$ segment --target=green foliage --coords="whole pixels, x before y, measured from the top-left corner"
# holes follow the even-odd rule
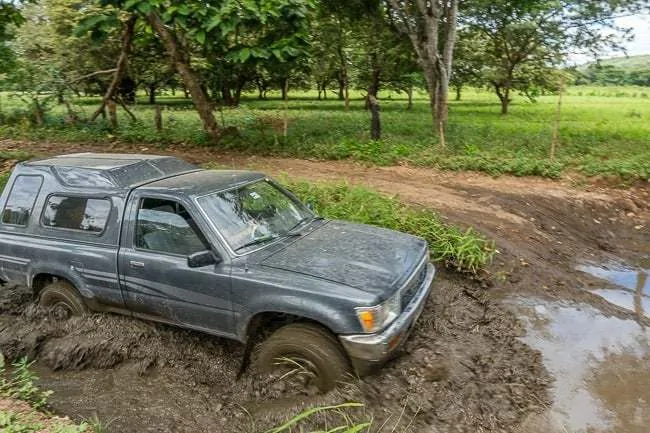
[[[52,394],[52,391],[43,391],[36,384],[38,377],[30,368],[34,362],[28,362],[27,358],[22,358],[14,363],[9,373],[6,368],[4,356],[0,353],[0,396],[27,402],[33,410],[27,413],[23,412],[0,411],[0,428],[3,433],[26,433],[39,432],[45,429],[53,433],[80,433],[87,432],[89,426],[86,422],[78,425],[59,419],[50,418],[49,414],[38,412],[46,406],[48,397]]]
[[[317,213],[328,218],[341,219],[393,229],[422,237],[429,243],[432,259],[441,262],[462,272],[477,273],[490,263],[495,252],[494,243],[487,240],[472,229],[462,230],[457,227],[444,223],[438,215],[432,211],[422,208],[409,206],[399,201],[397,197],[390,197],[363,187],[339,183],[313,183],[294,181],[286,181],[289,189],[305,202],[312,203]]]
[[[626,58],[616,62],[617,59],[611,59],[608,61],[601,61],[587,65],[586,68],[578,68],[576,75],[575,84],[581,85],[588,84],[593,84],[607,86],[624,86],[626,85],[650,87],[650,56],[636,56],[636,58],[629,58],[636,61],[625,62]]]
[[[35,383],[39,377],[30,370],[33,362],[28,362],[27,358],[23,358],[12,364],[13,370],[8,379],[6,376],[4,357],[0,354],[0,394],[7,397],[14,398],[28,402],[36,409],[44,407],[47,403],[47,399],[52,393],[52,391],[42,391]]]

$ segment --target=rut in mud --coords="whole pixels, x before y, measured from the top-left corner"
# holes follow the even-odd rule
[[[0,350],[9,358],[28,356],[36,360],[42,386],[55,391],[51,406],[55,411],[77,418],[89,418],[96,414],[101,420],[110,421],[109,431],[122,432],[167,431],[182,432],[209,431],[264,431],[310,406],[355,401],[365,403],[365,407],[352,413],[357,418],[402,429],[409,425],[416,431],[475,431],[510,431],[529,413],[542,411],[549,403],[547,392],[549,378],[541,364],[539,355],[517,339],[524,332],[515,317],[484,295],[482,290],[452,275],[442,275],[417,327],[400,357],[374,376],[363,379],[350,378],[349,383],[325,395],[308,395],[248,372],[239,380],[235,380],[244,348],[236,343],[196,333],[113,315],[65,318],[56,316],[56,312],[35,307],[24,288],[4,286],[0,303]],[[338,416],[330,415],[329,426],[343,422]]]

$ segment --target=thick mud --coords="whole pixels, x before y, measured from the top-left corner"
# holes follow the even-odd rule
[[[556,433],[560,432],[645,432],[650,421],[647,334],[650,324],[647,262],[637,262],[650,255],[650,186],[645,182],[619,189],[602,184],[566,178],[559,182],[533,178],[491,177],[474,173],[453,173],[413,167],[369,167],[345,161],[326,162],[245,156],[225,153],[218,149],[174,147],[158,149],[120,143],[96,145],[0,141],[1,150],[26,150],[39,154],[85,151],[167,153],[198,163],[214,162],[222,166],[259,169],[273,175],[284,174],[313,181],[334,180],[362,184],[390,194],[397,194],[402,201],[433,208],[455,225],[471,226],[496,241],[499,253],[488,270],[491,283],[487,288],[443,271],[436,280],[433,294],[401,357],[373,376],[362,380],[350,378],[349,383],[326,395],[313,395],[247,372],[240,380],[236,379],[243,348],[235,343],[168,327],[110,315],[68,319],[29,306],[29,295],[17,288],[0,288],[0,350],[11,357],[27,355],[36,359],[43,386],[55,390],[51,403],[56,412],[80,419],[96,415],[115,432],[264,431],[308,407],[358,400],[366,406],[350,413],[354,419],[373,420],[371,431]],[[332,428],[345,422],[340,415],[332,413],[314,418],[319,428]],[[611,263],[634,264],[616,268]]]
[[[351,412],[352,418],[372,421],[377,429],[383,424],[397,431],[510,431],[532,412],[541,412],[550,402],[547,390],[550,380],[538,353],[519,340],[524,331],[515,316],[485,295],[483,290],[454,276],[442,275],[417,327],[404,348],[404,353],[376,375],[362,379],[350,378],[348,383],[327,395],[307,395],[249,372],[236,381],[243,348],[236,343],[200,334],[114,315],[66,318],[34,306],[24,288],[5,286],[0,291],[0,350],[11,360],[25,355],[36,360],[42,387],[54,390],[51,409],[78,419],[96,417],[109,423],[108,431],[121,432],[168,431],[180,432],[217,431],[223,432],[262,431],[279,424],[307,407],[342,403],[352,401],[364,403],[366,407]],[[316,416],[312,422],[333,427],[345,422],[339,415],[330,414],[328,420]]]

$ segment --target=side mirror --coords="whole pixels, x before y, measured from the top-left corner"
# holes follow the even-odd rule
[[[218,264],[221,260],[217,255],[210,250],[204,250],[192,254],[188,256],[187,261],[188,267],[193,268],[203,267],[215,264]]]

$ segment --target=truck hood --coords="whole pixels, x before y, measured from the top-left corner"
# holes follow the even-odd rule
[[[347,285],[377,295],[383,299],[389,296],[410,274],[421,260],[428,248],[425,240],[407,234],[372,226],[341,221],[329,221],[303,236],[283,249],[264,259],[260,264],[267,266],[312,276]]]

